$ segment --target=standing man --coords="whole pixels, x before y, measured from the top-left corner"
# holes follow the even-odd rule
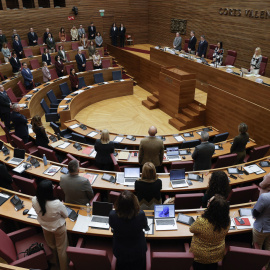
[[[92,21],[89,27],[88,26],[88,30],[89,36],[88,34],[88,39],[91,40],[95,39],[96,31],[96,27],[95,27],[93,22]]]
[[[195,149],[192,155],[192,157],[194,161],[194,166],[193,170],[195,171],[212,169],[211,168],[211,160],[213,155],[215,151],[215,145],[212,143],[208,142],[209,136],[209,135],[206,131],[202,131],[201,136],[201,144],[195,147]]]
[[[120,47],[124,47],[125,43],[125,39],[126,29],[123,24],[121,24],[118,30],[118,32],[120,39]]]
[[[0,114],[2,122],[4,122],[5,125],[8,130],[10,130],[10,109],[12,105],[12,104],[5,90],[3,85],[0,85]]]
[[[28,126],[27,127],[28,122],[25,116],[21,114],[20,113],[20,106],[17,104],[13,104],[12,107],[13,111],[11,114],[11,120],[13,123],[15,130],[15,135],[22,139],[24,143],[27,143],[29,139]]]
[[[6,36],[2,33],[2,29],[0,29],[0,50],[1,52],[3,43],[7,43],[7,41]]]
[[[116,22],[115,24],[114,22],[111,28],[110,33],[111,41],[113,46],[117,46],[117,42],[118,30],[116,26]]]
[[[75,57],[77,64],[79,72],[81,72],[85,71],[86,63],[86,59],[84,55],[84,54],[81,53],[81,50],[78,50],[78,53]]]
[[[12,52],[12,57],[10,59],[10,65],[11,63],[13,73],[16,74],[20,72],[21,70],[21,64],[18,57],[17,56],[16,52]]]
[[[23,47],[21,43],[21,41],[20,41],[18,36],[16,36],[14,37],[13,46],[14,50],[19,58],[22,59],[23,57]]]
[[[46,41],[50,32],[49,28],[46,28],[46,31],[43,36],[43,45],[46,45]],[[52,33],[51,36],[52,38]]]
[[[195,36],[195,32],[193,31],[190,32],[190,37],[188,45],[188,51],[190,54],[194,54],[195,56],[196,50],[195,45],[196,47],[197,40]]]
[[[196,55],[200,57],[203,57],[203,59],[206,55],[207,50],[208,46],[208,42],[205,40],[205,36],[203,34],[201,37],[201,40],[198,45],[198,49]]]
[[[90,200],[94,197],[94,193],[90,183],[88,179],[81,176],[79,176],[79,164],[77,160],[73,160],[68,163],[68,166],[69,174],[60,176],[60,186],[63,191],[65,194],[65,202],[68,203],[82,205],[86,205],[88,202],[90,205]]]
[[[33,76],[30,69],[27,66],[27,62],[26,64],[24,61],[23,66],[21,73],[24,79],[24,84],[27,90],[30,90],[34,88],[34,85]]]
[[[139,150],[139,162],[142,166],[143,165],[147,162],[151,162],[157,167],[162,165],[164,152],[164,148],[163,141],[155,136],[157,132],[157,128],[153,126],[151,127],[150,127],[148,132],[149,136],[142,139],[140,143]]]
[[[28,34],[29,46],[34,46],[38,44],[38,37],[36,33],[34,32],[33,28],[30,28],[30,32]]]
[[[180,33],[178,32],[177,31],[176,36],[173,42],[173,46],[175,50],[181,51],[182,47],[181,46],[182,38],[180,37]]]
[[[18,33],[17,35],[17,30],[15,29],[13,29],[12,39],[13,43],[15,39],[15,36],[18,36],[18,40],[21,41],[21,39],[19,35]]]
[[[82,25],[80,25],[78,30],[79,40],[80,40],[83,34],[86,34],[85,30]]]

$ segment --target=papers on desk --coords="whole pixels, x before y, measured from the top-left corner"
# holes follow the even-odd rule
[[[245,223],[244,224],[240,224],[237,220],[236,218],[232,218],[231,221],[231,226],[236,226],[237,229],[252,229],[253,227],[253,225],[255,221],[253,217],[251,216],[244,216],[246,217],[242,217],[242,219]]]
[[[30,98],[34,95],[30,94],[27,94],[23,97],[29,98],[30,96]]]
[[[84,148],[82,152],[83,154],[90,155],[94,149],[95,148],[90,146],[85,148]]]
[[[249,173],[249,174],[254,173],[258,175],[259,174],[265,173],[265,171],[256,164],[252,164],[254,165],[245,166],[244,169],[245,171]]]
[[[122,82],[126,80],[124,79],[119,80]]]
[[[73,124],[75,125],[72,125],[68,128],[74,129],[79,127],[81,125],[77,124]]]
[[[227,68],[234,68],[234,66],[230,65],[226,65]]]
[[[116,136],[113,141],[113,142],[120,143],[123,141],[124,137],[120,136]]]
[[[118,173],[116,175],[116,183],[121,184],[125,185],[124,184],[124,173],[122,172]]]
[[[27,105],[24,103],[18,103],[19,107],[22,108],[26,107]]]
[[[9,195],[2,193],[0,193],[0,206],[6,202],[10,197]]]
[[[83,90],[78,90],[73,93],[78,93],[79,94],[85,91]]]
[[[121,151],[118,156],[118,160],[128,160],[130,155],[130,152],[128,151]]]
[[[44,174],[46,175],[53,176],[62,168],[59,166],[54,165],[50,166],[47,170],[45,170]]]
[[[64,98],[64,100],[72,100],[72,98]]]
[[[94,183],[98,175],[99,174],[88,173],[86,173],[82,176],[88,179],[91,185]]]
[[[33,207],[29,210],[28,215],[28,217],[33,219],[37,219],[37,214]]]
[[[175,138],[177,142],[181,142],[186,140],[180,135],[178,135],[173,137]]]
[[[225,68],[225,66],[217,66],[217,68]]]
[[[154,233],[154,219],[152,218],[147,217],[147,220],[148,226],[150,230],[146,231],[143,229],[143,231],[144,231],[146,235],[153,235]]]
[[[62,144],[65,143],[63,140],[59,140],[55,142],[50,145],[50,146],[54,148],[57,147]]]
[[[185,57],[185,55],[181,53],[180,52],[179,57]]]
[[[247,77],[251,77],[255,75],[251,74],[246,74],[243,76]]]
[[[63,144],[59,145],[58,144],[58,148],[64,149],[68,147],[70,144],[69,142],[64,142]]]
[[[29,134],[33,133],[32,125],[30,124],[26,125],[28,126],[28,130]]]
[[[234,71],[232,69],[228,68],[226,70],[227,73],[232,73]]]
[[[201,132],[202,133],[200,130],[199,132],[196,133],[201,136]]]
[[[68,107],[68,105],[60,105],[59,108],[64,108]]]
[[[93,137],[97,135],[99,133],[95,131],[93,131],[89,133],[85,136]]]
[[[24,163],[22,163],[18,166],[11,171],[13,171],[21,174],[22,173],[26,170],[25,163],[26,165],[25,161]]]
[[[95,158],[97,153],[94,149],[91,154],[89,156],[93,158]]]
[[[73,231],[84,233],[86,233],[88,231],[88,227],[91,220],[91,218],[87,216],[78,215],[77,221],[76,222],[73,228]]]

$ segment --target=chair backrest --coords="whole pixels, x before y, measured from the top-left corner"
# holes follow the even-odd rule
[[[184,47],[184,51],[187,52],[188,52],[188,47],[189,39],[185,39]]]
[[[66,251],[69,258],[71,260],[75,267],[75,269],[88,269],[90,264],[91,266],[91,270],[110,270],[111,268],[111,263],[108,256],[107,251],[103,250],[90,249],[82,248],[71,247],[69,246]]]
[[[104,56],[103,50],[97,50],[99,55],[102,57]]]
[[[82,135],[77,133],[72,132],[71,134],[72,136],[72,140],[83,143],[86,143],[86,139],[85,136]]]
[[[56,197],[61,201],[65,201],[65,194],[63,190],[62,190],[60,186],[58,186],[55,191],[56,193]]]
[[[171,170],[174,169],[185,169],[185,171],[192,171],[193,169],[193,167],[194,163],[192,159],[191,161],[187,161],[173,162],[171,164]]]
[[[235,61],[236,61],[237,53],[236,51],[228,50],[226,59],[224,65],[234,65]]]
[[[70,75],[70,70],[74,68],[74,65],[72,64],[68,65],[65,66],[67,74]]]
[[[69,62],[71,61],[70,56],[67,52],[66,54],[66,57]]]
[[[37,195],[36,194],[36,189],[37,187],[35,179],[30,179],[16,175],[13,175],[12,177],[15,184],[21,191],[22,193],[27,194],[33,196]]]
[[[257,147],[252,150],[251,151],[247,160],[246,161],[248,162],[259,159],[264,157],[268,151],[270,147],[270,145],[266,145],[258,147]]]
[[[58,101],[52,89],[47,92],[47,96],[51,103],[56,104],[58,104]]]
[[[54,80],[58,78],[58,76],[55,68],[51,69],[49,69],[51,75],[51,79]]]
[[[87,60],[87,56],[86,51],[84,51],[81,52],[85,57]]]
[[[50,149],[44,147],[38,146],[38,150],[41,156],[43,156],[44,153],[47,159],[48,160],[53,161],[59,163],[59,162],[56,156],[54,151]]]
[[[71,38],[69,34],[66,34],[66,41],[71,41]]]
[[[237,159],[237,155],[236,153],[232,153],[234,154],[230,154],[221,156],[218,157],[216,162],[213,165],[212,169],[214,169],[218,168],[231,166],[235,164]]]
[[[22,149],[26,150],[25,144],[24,144],[23,140],[14,134],[12,134],[11,137],[16,146],[20,149]]]
[[[84,80],[84,77],[80,77],[78,78],[79,82],[79,89],[84,88],[82,87],[86,87],[86,84]]]
[[[60,84],[59,86],[62,93],[62,95],[66,96],[70,94],[71,93],[68,86],[67,82]]]
[[[93,62],[91,61],[87,61],[86,64],[86,71],[93,70]]]
[[[43,98],[40,103],[40,104],[43,109],[45,113],[46,114],[50,112],[50,110],[45,100],[43,99],[45,98]]]
[[[29,61],[32,68],[33,69],[41,68],[40,67],[40,65],[37,59],[34,59]]]
[[[19,82],[17,84],[22,94],[22,96],[26,95],[27,94],[27,90],[26,89],[21,81],[17,81]]]
[[[202,204],[202,199],[204,195],[204,193],[196,193],[192,194],[176,194],[175,197],[175,209],[193,209],[200,208]]]
[[[51,63],[54,64],[55,64],[55,57],[51,57]]]
[[[264,266],[269,262],[270,252],[270,251],[266,250],[261,250],[248,248],[232,246],[229,246],[227,252],[224,257],[222,263],[222,269],[238,270],[241,269],[263,269]]]
[[[72,50],[78,50],[79,44],[78,42],[72,42],[71,44]]]
[[[215,135],[211,141],[213,143],[218,143],[224,141],[228,138],[229,134],[229,132],[224,132],[226,133],[223,133]]]
[[[97,73],[93,74],[94,78],[94,82],[97,83],[99,83],[104,82],[103,73]]]
[[[266,75],[265,74],[266,67],[268,62],[268,57],[262,56],[262,62],[261,62],[259,74],[262,76]]]
[[[16,103],[17,102],[17,98],[13,92],[11,88],[8,88],[6,91],[8,96],[10,99],[12,103]]]
[[[102,68],[107,68],[111,67],[111,63],[110,59],[103,59],[102,62]]]
[[[33,53],[31,48],[26,48],[28,49],[23,49],[25,57],[33,56]]]
[[[114,204],[116,200],[117,200],[121,193],[120,192],[110,191],[109,193],[108,200],[109,202]]]
[[[120,166],[119,165],[113,153],[110,154],[110,155],[114,165],[114,171],[121,172]]]
[[[192,148],[202,143],[201,142],[199,139],[195,140],[185,141],[180,145],[181,149],[188,148]]]
[[[81,166],[81,162],[76,158],[70,154],[67,154],[66,156],[68,160],[69,163],[70,161],[74,160],[78,161],[79,165],[80,166]]]
[[[61,132],[59,126],[53,122],[50,122],[50,126],[51,126],[55,133],[56,135],[57,133],[61,134]]]
[[[122,75],[120,70],[116,71],[113,71],[112,74],[113,80],[121,80],[122,79]]]
[[[38,37],[37,45],[38,44],[39,45],[43,45],[43,38],[42,37]]]
[[[14,146],[14,143],[11,136],[9,131],[4,124],[4,122],[3,124],[0,120],[0,126],[4,131],[6,135],[7,141],[9,143],[13,146]]]
[[[40,49],[40,54],[42,55],[44,53],[44,49],[48,47],[46,46],[41,46]]]
[[[162,270],[166,269],[175,270],[181,269],[186,270],[190,270],[193,263],[194,257],[195,256],[191,253],[187,252],[152,252],[151,265],[151,270]]]
[[[214,51],[217,46],[218,45],[212,44],[209,45],[209,50],[207,56],[208,59],[213,60],[213,55]]]
[[[28,44],[26,40],[22,40],[21,38],[21,41],[22,47],[27,47],[28,45]]]
[[[255,185],[251,185],[253,186],[241,187],[240,187],[232,189],[227,199],[227,201],[229,201],[231,205],[235,204],[246,203],[252,201],[256,201],[258,198],[259,194],[259,190],[257,186]]]
[[[17,256],[16,250],[12,241],[5,232],[3,232],[0,228],[0,240],[1,238],[0,245],[0,257],[2,257],[6,262],[10,264],[11,263],[16,260],[16,256]]]

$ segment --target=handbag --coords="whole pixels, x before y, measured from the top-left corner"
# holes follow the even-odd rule
[[[33,244],[27,249],[23,252],[20,252],[17,256],[17,261],[18,259],[18,255],[24,253],[24,257],[27,256],[31,255],[40,251],[43,250],[45,253],[46,254],[43,243],[37,243],[37,242]]]

